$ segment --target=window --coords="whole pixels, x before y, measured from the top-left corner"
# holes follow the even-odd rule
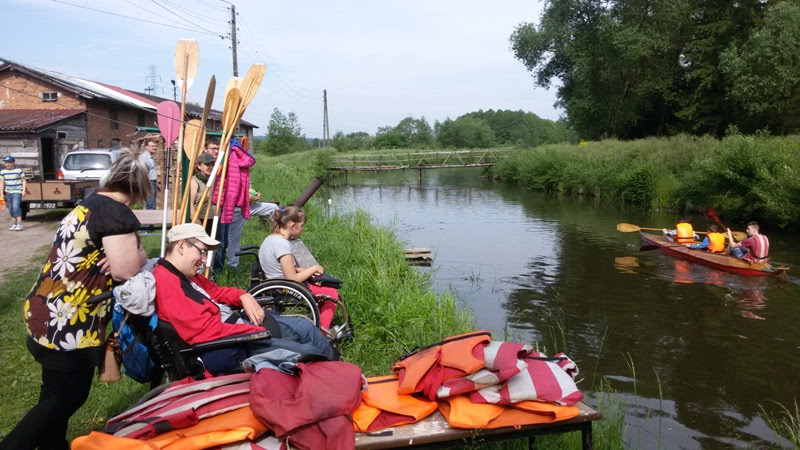
[[[143,111],[138,111],[137,118],[137,125],[140,126],[145,126],[145,115]]]
[[[58,96],[58,92],[42,92],[41,95],[42,101],[49,102],[53,102],[57,101]]]
[[[67,132],[65,131],[57,131],[56,134],[56,138],[59,139],[66,139],[67,137]]]
[[[119,128],[118,119],[118,112],[116,108],[109,108],[110,129],[117,129]]]
[[[121,145],[121,140],[119,139],[111,139],[111,145],[110,143],[111,148],[120,147]]]

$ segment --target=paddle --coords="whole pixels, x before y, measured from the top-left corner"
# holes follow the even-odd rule
[[[173,210],[173,226],[177,221],[177,216],[179,208],[178,201],[178,197],[181,185],[182,157],[183,139],[183,122],[185,115],[186,93],[189,87],[193,83],[197,70],[199,55],[199,48],[196,40],[180,39],[176,46],[174,60],[174,65],[177,85],[181,88],[182,99],[180,112],[181,124],[176,165],[176,174],[174,187]]]
[[[688,248],[683,245],[678,245],[664,246],[652,244],[648,244],[650,245],[644,245],[639,248],[639,251],[646,251],[657,250],[663,248],[676,248],[681,247]]]
[[[177,104],[171,101],[165,101],[158,104],[157,108],[159,129],[165,141],[165,172],[162,229],[161,250],[160,254],[163,258],[165,251],[167,208],[169,199],[168,194],[170,162],[171,161],[170,150],[179,132],[180,126],[180,122],[178,118],[180,112]]]
[[[619,223],[617,226],[617,230],[621,232],[637,232],[641,230],[658,231],[663,231],[663,228],[656,228],[640,227],[636,225],[627,223]],[[696,234],[708,234],[708,232],[699,231],[695,231]]]
[[[208,89],[202,116],[199,122],[201,127],[198,131],[200,134],[199,138],[196,138],[194,148],[186,155],[189,159],[189,174],[193,173],[196,161],[203,149],[205,142],[207,129],[206,124],[207,118],[211,107],[216,86],[216,80],[214,75],[212,75]],[[185,184],[185,185],[179,216],[179,220],[182,224],[186,218],[191,188],[191,181]]]
[[[710,206],[703,213],[705,217],[714,222],[724,229],[728,229],[721,221],[714,207]],[[747,234],[745,232],[735,231],[731,231],[732,235],[736,241],[741,241],[747,238]]]

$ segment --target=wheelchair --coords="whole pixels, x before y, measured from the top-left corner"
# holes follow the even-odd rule
[[[322,329],[323,333],[335,344],[353,337],[353,327],[344,301],[340,295],[338,300],[324,295],[313,295],[306,284],[283,279],[266,279],[261,268],[258,252],[259,246],[254,245],[242,246],[236,256],[253,256],[255,260],[249,276],[249,285],[246,291],[254,296],[261,305],[281,315],[292,315],[304,317],[313,322],[317,327],[321,327],[318,304],[323,301],[331,301],[337,305],[330,329]]]

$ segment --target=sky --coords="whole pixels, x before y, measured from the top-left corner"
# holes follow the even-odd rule
[[[327,90],[329,133],[365,131],[374,135],[379,127],[394,126],[405,117],[424,118],[431,124],[481,109],[506,109],[530,111],[543,118],[555,120],[563,113],[555,107],[555,91],[535,87],[531,75],[510,50],[509,36],[521,22],[539,22],[543,1],[529,0],[279,1],[233,0],[237,14],[238,70],[241,78],[252,64],[267,64],[266,76],[243,118],[259,127],[255,135],[266,135],[269,118],[276,107],[284,114],[294,112],[307,138],[323,136],[323,90]],[[148,85],[149,66],[155,66],[159,96],[173,98],[174,52],[179,39],[198,40],[199,58],[197,77],[187,93],[187,100],[203,105],[211,75],[216,75],[215,109],[222,110],[225,86],[233,74],[229,1],[215,0],[1,0],[4,21],[0,31],[0,58],[142,92]]]

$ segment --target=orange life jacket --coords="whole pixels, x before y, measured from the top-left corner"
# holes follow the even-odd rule
[[[677,232],[676,241],[681,244],[690,244],[694,243],[694,234],[692,225],[688,223],[682,222],[676,225]]]
[[[720,253],[725,251],[725,235],[721,233],[713,232],[708,233],[709,242],[708,251],[715,253]]]
[[[439,400],[439,409],[451,427],[468,429],[481,428],[496,428],[510,426],[517,426],[533,424],[544,424],[568,419],[580,415],[580,410],[574,406],[560,406],[549,403],[534,401],[523,401],[512,405],[504,406],[493,404],[486,404],[472,403],[466,394]]]
[[[266,432],[267,428],[254,415],[248,406],[205,419],[190,427],[166,432],[147,440],[141,440],[119,437],[109,434],[93,431],[88,435],[75,438],[72,442],[72,450],[106,450],[110,449],[133,450],[147,450],[167,448],[171,450],[183,450],[213,447],[248,440],[254,440]]]
[[[362,392],[362,402],[352,415],[355,432],[369,432],[395,426],[416,422],[425,418],[437,409],[437,403],[414,396],[397,393],[399,382],[397,376],[372,377],[367,379],[368,389]]]
[[[398,374],[399,379],[398,394],[424,393],[432,401],[436,396],[436,392],[443,381],[475,372],[485,366],[482,349],[491,341],[491,333],[487,329],[455,336],[449,337],[439,343],[402,357],[392,366],[392,371]]]

